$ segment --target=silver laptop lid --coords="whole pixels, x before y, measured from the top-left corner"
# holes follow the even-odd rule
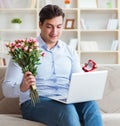
[[[102,99],[104,91],[106,81],[107,77],[107,73],[109,72],[106,71],[96,71],[92,72],[88,72],[78,73],[73,73],[70,84],[68,95],[67,102],[70,103],[81,102],[85,101],[94,100]]]

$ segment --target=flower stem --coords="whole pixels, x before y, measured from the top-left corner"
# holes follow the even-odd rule
[[[39,97],[36,86],[35,85],[31,85],[33,86],[30,86],[30,92],[31,102],[33,105],[34,107],[35,105],[35,104],[39,102],[39,100],[40,102]]]

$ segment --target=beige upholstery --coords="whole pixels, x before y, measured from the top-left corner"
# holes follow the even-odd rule
[[[120,126],[120,65],[103,65],[105,66],[100,66],[99,65],[98,70],[108,70],[108,76],[105,89],[104,96],[102,100],[98,101],[99,105],[101,109],[102,116],[104,121],[104,125],[107,126]],[[13,126],[22,126],[20,125],[27,126],[46,126],[40,123],[35,122],[22,119],[20,108],[18,104],[18,98],[14,99],[16,98],[9,99],[11,98],[6,98],[3,96],[1,88],[2,82],[4,78],[6,68],[4,67],[0,67],[0,126],[8,126],[6,125]]]
[[[99,104],[100,106],[102,111],[106,113],[116,113],[118,112],[119,114],[120,110],[120,66],[116,65],[117,66],[112,67],[109,65],[110,66],[105,67],[107,66],[102,66],[98,68],[98,70],[105,69],[109,71],[108,73],[108,77],[106,85],[103,99],[100,102],[99,100]]]
[[[5,98],[2,93],[2,87],[1,89],[3,79],[4,79],[5,72],[6,68],[4,67],[0,67],[0,126],[45,126],[44,124],[31,121],[23,119],[22,119],[19,103],[19,99],[17,98]]]
[[[105,126],[120,126],[120,65],[103,65],[105,66],[100,66],[99,65],[98,70],[107,70],[108,72],[108,76],[105,89],[104,96],[102,100],[98,101],[100,107],[103,114],[102,113],[103,117]]]
[[[35,122],[26,120],[21,118],[21,115],[15,115],[11,114],[13,115],[5,114],[0,114],[0,126],[45,126],[45,125]]]

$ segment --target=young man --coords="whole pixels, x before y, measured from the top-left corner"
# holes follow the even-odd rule
[[[38,38],[39,43],[40,47],[45,53],[45,57],[41,59],[41,63],[38,68],[37,72],[37,76],[35,77],[28,71],[23,76],[21,68],[11,60],[8,67],[3,85],[3,91],[5,96],[10,97],[18,96],[20,97],[20,101],[23,118],[26,119],[44,123],[45,124],[49,126],[81,126],[81,120],[84,126],[103,126],[102,120],[99,108],[96,102],[94,101],[85,102],[81,103],[69,104],[68,105],[57,102],[48,98],[48,96],[55,95],[67,95],[71,74],[75,72],[83,72],[80,66],[80,62],[76,53],[76,52],[59,39],[60,36],[62,32],[62,28],[64,19],[64,14],[62,10],[62,9],[55,5],[48,5],[44,7],[43,8],[39,14],[40,17],[39,26],[41,30],[40,36]],[[33,106],[30,99],[29,94],[30,85],[34,84],[32,83],[36,83],[37,88],[40,98],[40,102]]]

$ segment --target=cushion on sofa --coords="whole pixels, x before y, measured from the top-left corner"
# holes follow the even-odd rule
[[[120,126],[120,114],[118,113],[109,113],[105,114],[102,114],[102,115],[104,122],[104,126]]]
[[[100,107],[103,112],[108,113],[119,113],[120,111],[120,74],[119,76],[120,70],[120,65],[104,65],[99,67],[98,66],[98,70],[107,70],[108,72],[107,82],[105,88],[104,95],[102,100],[98,101]]]
[[[8,114],[0,114],[0,126],[44,126],[46,125],[36,122],[27,120],[23,119],[22,119],[20,115]]]

